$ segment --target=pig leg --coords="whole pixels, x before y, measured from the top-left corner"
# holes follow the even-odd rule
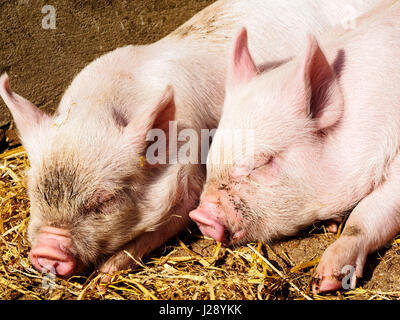
[[[357,279],[361,277],[364,265],[368,254],[380,248],[386,244],[400,232],[400,159],[398,156],[390,169],[387,180],[359,203],[350,215],[342,234],[324,253],[317,268],[312,281],[312,288],[314,293],[319,293],[337,290],[342,288],[347,289],[355,287]]]
[[[165,221],[152,231],[144,232],[126,244],[100,266],[99,270],[103,274],[98,282],[108,283],[115,272],[128,269],[137,265],[135,261],[139,261],[144,257],[161,246],[167,241],[185,229],[192,222],[188,214],[192,210],[198,205],[198,201],[205,178],[205,170],[204,166],[194,165],[184,165],[186,166],[175,168],[178,170],[177,174],[172,176],[173,180],[171,183],[175,183],[175,177],[178,177],[176,193],[177,199],[175,200],[176,206],[168,210],[168,217],[164,216]]]
[[[158,229],[156,231],[148,232],[142,234],[127,244],[120,250],[108,259],[100,268],[100,272],[103,274],[99,280],[102,283],[108,283],[111,279],[113,274],[118,271],[129,269],[136,265],[136,262],[132,258],[140,261],[142,257],[147,255],[154,250],[158,248],[171,238],[180,232],[191,222],[187,215],[184,217],[173,216]]]

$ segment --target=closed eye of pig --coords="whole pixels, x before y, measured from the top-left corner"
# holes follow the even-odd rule
[[[95,194],[91,197],[87,203],[86,208],[88,211],[101,212],[110,211],[110,209],[109,208],[113,206],[117,200],[117,195],[110,193],[107,191],[102,190],[102,191],[95,192]]]
[[[260,184],[263,185],[273,182],[274,180],[278,178],[280,171],[279,161],[277,156],[271,156],[265,161],[267,162],[254,168],[249,177],[255,182]]]
[[[242,178],[246,177],[252,179],[256,179],[261,176],[266,179],[273,179],[279,173],[278,154],[276,153],[272,154],[262,153],[255,156],[249,157],[245,157],[239,161],[235,162],[231,170],[230,175],[235,179]],[[224,146],[218,146],[220,148]]]

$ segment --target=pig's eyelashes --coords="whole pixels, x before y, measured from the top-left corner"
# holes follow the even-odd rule
[[[116,201],[116,196],[113,195],[102,202],[101,202],[100,206],[104,207],[112,204]]]
[[[261,164],[256,165],[252,171],[255,171],[256,170],[264,167],[271,164],[274,158],[275,157],[270,156],[272,157],[269,157],[266,161]]]
[[[104,210],[103,209],[112,204],[116,200],[116,196],[113,194],[109,193],[105,194],[99,193],[101,194],[96,194],[93,198],[88,204],[87,208],[88,210],[93,212],[100,213]]]
[[[115,199],[113,199],[115,198],[111,199],[98,205],[93,211],[96,213],[104,213],[106,208],[112,205],[113,204]]]
[[[264,156],[253,160],[253,163],[249,160],[244,159],[236,164],[231,174],[233,178],[239,178],[237,179],[243,178],[250,177],[252,173],[258,169],[260,169],[268,165],[272,162],[273,158],[272,156],[268,158]]]

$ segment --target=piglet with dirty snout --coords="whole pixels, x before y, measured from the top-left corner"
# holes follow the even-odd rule
[[[349,274],[352,289],[360,277],[368,254],[387,244],[400,230],[400,3],[383,6],[372,14],[359,19],[355,30],[345,31],[338,28],[318,40],[310,35],[305,53],[268,73],[259,73],[247,46],[247,34],[244,28],[236,38],[227,85],[227,91],[222,117],[207,159],[207,179],[199,207],[190,213],[190,217],[197,223],[203,233],[227,245],[256,241],[268,241],[294,235],[303,228],[317,221],[341,221],[343,212],[353,209],[338,240],[329,246],[321,258],[312,281],[313,292],[317,293],[348,288],[342,284],[343,276]],[[243,134],[232,144],[226,143],[235,131]]]

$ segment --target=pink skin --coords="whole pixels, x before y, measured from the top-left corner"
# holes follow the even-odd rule
[[[242,239],[245,233],[243,229],[239,229],[233,233],[218,219],[215,218],[215,212],[223,212],[216,208],[216,204],[206,201],[204,201],[197,209],[192,211],[189,215],[192,220],[197,224],[200,230],[205,236],[210,237],[221,243],[225,246],[235,243]],[[236,215],[233,211],[229,216],[234,216]]]
[[[190,214],[205,234],[228,243],[223,235],[242,229],[246,232],[244,240],[267,241],[295,234],[304,227],[318,221],[337,220],[344,211],[352,210],[341,235],[324,253],[313,277],[312,289],[315,294],[349,288],[343,283],[344,276],[350,275],[350,288],[354,288],[362,273],[367,256],[387,243],[400,232],[399,199],[400,185],[399,129],[400,117],[399,107],[400,97],[399,64],[400,44],[396,31],[399,26],[400,4],[383,7],[371,19],[367,15],[356,30],[342,33],[339,29],[333,33],[332,40],[322,38],[319,42],[310,36],[305,54],[268,73],[257,75],[248,49],[245,31],[241,32],[236,41],[222,117],[211,147],[207,164],[207,181],[200,206]],[[226,164],[222,131],[227,128],[250,128],[255,130],[255,157],[265,158],[259,165],[245,162]],[[224,205],[210,205],[227,198],[224,193],[241,199],[245,209],[235,204],[234,208]],[[247,227],[231,226],[236,221],[249,221]],[[247,159],[242,152],[235,159]],[[331,223],[327,229],[338,231]]]
[[[70,275],[75,270],[76,262],[71,252],[73,244],[70,234],[68,230],[51,227],[41,227],[36,244],[30,251],[29,256],[35,268],[43,272],[47,272],[54,271],[57,275],[64,276]]]
[[[214,212],[218,210],[215,203],[207,202],[203,202],[201,206],[197,209],[191,212],[189,215],[192,220],[196,222],[200,230],[204,235],[212,238],[219,242],[223,243],[226,241],[225,236],[226,227],[212,214],[209,212]]]
[[[242,239],[244,235],[244,231],[246,224],[240,212],[234,209],[233,202],[240,200],[235,197],[236,196],[230,195],[222,188],[210,187],[208,193],[203,195],[199,206],[188,215],[198,226],[200,230],[204,235],[212,238],[226,246],[236,243]]]

